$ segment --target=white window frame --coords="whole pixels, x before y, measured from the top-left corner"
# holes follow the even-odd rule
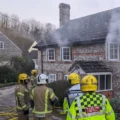
[[[62,52],[61,50],[62,57],[62,61],[71,61],[71,47],[62,47]],[[70,56],[69,54],[69,59],[67,60],[64,59],[64,57],[63,53],[65,48],[68,48],[69,50]]]
[[[64,75],[64,76],[64,80],[68,80],[69,75]],[[65,79],[66,78],[67,76],[67,79]]]
[[[0,41],[0,49],[4,49],[4,43],[3,41]],[[3,47],[1,47],[2,45]]]
[[[49,80],[47,81],[52,82],[56,81],[56,74],[49,74],[49,79]],[[53,80],[52,81],[50,77],[53,76],[54,76],[55,79]]]
[[[114,42],[108,42],[108,60],[113,61],[118,61],[119,59],[119,47],[120,45]],[[110,56],[110,45],[112,44],[116,44],[117,45],[117,49],[118,53],[117,54],[117,58],[115,59],[116,58],[111,59]]]
[[[97,75],[99,76],[98,79],[98,88],[97,92],[106,91],[112,90],[112,73],[110,72],[105,72],[101,73],[87,73],[90,74],[98,76]],[[100,88],[100,74],[101,75],[106,75],[104,76],[109,75],[111,75],[111,88],[110,89],[106,89],[106,88],[103,90],[98,89]],[[105,88],[106,86],[106,76],[105,78]]]
[[[46,53],[47,57],[47,60],[50,61],[55,61],[55,49],[53,48],[48,48],[46,51],[47,55]],[[53,60],[49,59],[49,50],[53,50],[54,52],[54,59]]]

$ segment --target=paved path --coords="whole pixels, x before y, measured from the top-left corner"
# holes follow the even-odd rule
[[[15,91],[16,86],[10,86],[8,87],[0,88],[0,110],[4,108],[11,108],[15,107],[15,102],[14,89]],[[56,113],[54,116],[53,114],[53,119],[56,120],[65,120],[63,118],[57,117]],[[0,120],[9,120],[7,118],[3,117],[0,116]]]

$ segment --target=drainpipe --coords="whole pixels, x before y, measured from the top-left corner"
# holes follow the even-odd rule
[[[41,49],[41,73],[43,73],[43,51]]]

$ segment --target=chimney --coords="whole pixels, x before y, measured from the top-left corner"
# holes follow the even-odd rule
[[[59,6],[59,16],[60,28],[62,26],[70,20],[70,5],[64,3],[60,3]]]

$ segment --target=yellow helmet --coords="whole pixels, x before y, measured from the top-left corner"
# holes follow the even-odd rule
[[[95,77],[92,75],[87,75],[85,76],[84,76],[81,82],[81,90],[84,91],[96,91],[97,89],[97,81],[96,77]]]
[[[38,72],[39,71],[35,69],[34,68],[31,72],[32,75],[36,75]]]
[[[80,78],[79,74],[75,73],[71,73],[68,78],[68,79],[70,82],[70,83],[74,85],[75,84],[81,83],[80,82]]]
[[[19,84],[21,80],[22,81],[28,80],[28,75],[25,73],[20,73],[22,74],[19,74],[18,78],[18,82]]]

